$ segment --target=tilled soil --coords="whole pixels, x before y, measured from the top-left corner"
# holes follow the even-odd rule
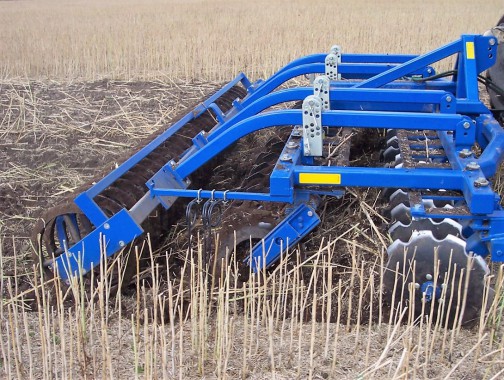
[[[0,238],[4,275],[8,276],[17,271],[21,291],[30,287],[29,276],[22,274],[31,270],[33,249],[29,240],[34,222],[42,211],[58,203],[61,199],[78,194],[78,188],[84,183],[97,179],[118,165],[150,135],[173,122],[174,116],[217,88],[217,84],[183,84],[152,82],[121,82],[104,80],[90,83],[0,83]],[[321,225],[297,247],[302,262],[337,237],[343,237],[326,250],[334,267],[333,292],[340,280],[346,289],[343,298],[346,310],[333,310],[331,320],[338,314],[343,322],[352,325],[374,321],[376,310],[382,308],[378,281],[385,247],[388,243],[385,232],[388,224],[380,215],[385,207],[377,189],[350,190],[342,199],[326,198],[319,211],[322,221]],[[251,167],[274,132],[243,139],[229,154],[208,184],[209,188],[224,186],[240,188]],[[376,164],[379,156],[380,133],[355,137],[351,152],[351,159],[355,165]],[[188,245],[185,221],[181,220],[172,230],[164,246],[156,252],[158,263],[166,262],[164,254],[183,257]],[[147,271],[141,275],[145,289],[140,296],[123,296],[124,315],[133,314],[139,299],[142,305],[150,305],[149,276]],[[302,317],[306,321],[323,321],[324,309],[307,307]],[[317,264],[308,260],[300,275],[310,282],[312,268]],[[356,369],[362,364],[352,360],[348,366]],[[175,275],[181,272],[174,268],[163,268]],[[369,278],[374,278],[374,291],[370,289]],[[320,292],[327,285],[319,278]],[[161,282],[156,294],[166,290]],[[468,330],[469,342],[476,338]],[[383,321],[388,318],[384,307]],[[362,282],[357,281],[363,276],[367,279]]]
[[[4,255],[13,255],[11,237],[22,242],[22,250],[26,250],[31,227],[40,211],[55,205],[63,197],[74,194],[79,185],[92,179],[99,179],[130,155],[124,153],[137,146],[142,139],[169,123],[172,116],[216,88],[215,84],[176,84],[147,82],[120,82],[103,80],[98,82],[65,84],[33,82],[24,84],[0,83],[0,236],[4,242]]]
[[[99,179],[127,158],[154,133],[173,122],[172,118],[190,104],[204,97],[220,86],[213,84],[183,84],[147,82],[121,82],[104,80],[90,83],[0,83],[0,146],[0,193],[2,201],[0,208],[0,237],[3,242],[4,268],[13,269],[14,265],[31,270],[33,248],[30,241],[33,225],[43,211],[57,204],[63,199],[78,195],[82,184]],[[365,221],[362,225],[352,231],[346,238],[350,240],[362,234],[374,235],[359,206],[361,200],[377,198],[377,191],[348,194],[342,199],[326,200],[322,214],[323,223],[300,247],[305,257],[320,248],[321,240],[337,236]],[[244,178],[264,148],[264,144],[274,133],[285,138],[286,132],[271,131],[243,139],[231,152],[208,184],[209,188],[239,188],[244,185]],[[360,136],[352,147],[352,160],[377,160],[377,135],[368,138]],[[185,231],[185,220],[181,220],[162,248],[159,262],[166,262],[162,252],[183,252],[187,247],[187,235]],[[342,244],[336,251],[335,260],[342,268],[351,266],[350,251]],[[369,254],[369,261],[375,261],[380,249],[376,239],[370,246],[377,251]],[[384,223],[375,218],[379,226]]]

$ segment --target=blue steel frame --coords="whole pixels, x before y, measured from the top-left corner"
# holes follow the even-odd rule
[[[54,261],[62,278],[85,272],[100,263],[103,249],[106,256],[111,256],[142,233],[140,224],[159,203],[168,209],[177,197],[251,200],[290,203],[296,207],[260,244],[253,248],[250,264],[255,271],[268,266],[278,259],[283,251],[309,233],[318,223],[316,200],[319,195],[341,196],[346,186],[458,190],[462,195],[456,199],[467,205],[471,215],[462,214],[455,217],[470,219],[468,249],[482,255],[491,254],[493,260],[504,261],[504,213],[499,204],[499,196],[488,186],[481,186],[477,180],[489,178],[495,173],[504,153],[504,132],[487,107],[479,100],[477,75],[495,64],[497,44],[494,37],[463,35],[460,39],[424,55],[374,55],[344,54],[337,70],[345,80],[330,82],[330,110],[322,112],[322,125],[326,128],[379,128],[436,131],[447,156],[440,158],[451,165],[451,169],[432,168],[400,169],[391,168],[318,166],[303,155],[301,143],[297,148],[285,148],[292,160],[277,164],[270,177],[270,193],[233,192],[222,190],[188,190],[188,177],[196,170],[242,137],[264,128],[303,125],[302,110],[286,110],[263,112],[278,104],[302,100],[313,93],[313,87],[275,90],[290,79],[309,74],[324,74],[325,54],[310,55],[291,62],[267,80],[253,83],[242,73],[95,185],[77,197],[75,202],[96,228]],[[207,109],[215,111],[218,122],[209,133],[194,135],[193,144],[176,162],[169,163],[146,183],[146,195],[130,210],[123,210],[109,219],[93,199],[181,127]],[[247,90],[247,97],[234,102],[231,110],[223,115],[214,102],[236,83],[241,83]],[[451,78],[429,79],[436,73],[430,65],[453,55],[457,55],[456,72]],[[479,156],[461,157],[460,151],[471,148],[476,141],[484,152]],[[411,213],[416,217],[436,217],[425,211],[421,205],[414,205]],[[479,164],[479,170],[464,170],[469,162]],[[308,189],[310,185],[323,186],[321,190]]]

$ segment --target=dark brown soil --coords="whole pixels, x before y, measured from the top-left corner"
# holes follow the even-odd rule
[[[150,82],[122,82],[103,80],[98,82],[65,84],[32,82],[24,85],[0,82],[0,236],[4,243],[3,254],[10,257],[13,253],[11,235],[22,242],[22,251],[27,250],[31,227],[40,210],[55,205],[60,198],[71,193],[81,184],[95,177],[97,173],[109,171],[122,162],[116,162],[125,152],[135,147],[143,138],[166,125],[174,114],[217,87],[212,84],[181,85]]]

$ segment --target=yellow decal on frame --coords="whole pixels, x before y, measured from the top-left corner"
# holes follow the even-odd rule
[[[474,42],[466,42],[466,55],[467,59],[475,59],[475,53],[474,46]]]
[[[341,184],[341,174],[325,173],[299,173],[299,184],[319,184],[324,185],[337,184]]]

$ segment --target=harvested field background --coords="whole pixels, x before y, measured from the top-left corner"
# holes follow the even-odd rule
[[[269,75],[295,57],[328,50],[335,42],[346,52],[422,53],[457,38],[461,33],[482,33],[495,23],[504,12],[502,1],[375,1],[266,1],[103,0],[0,1],[0,253],[2,305],[0,309],[0,378],[241,378],[245,379],[412,378],[498,379],[504,375],[504,348],[502,320],[504,268],[493,263],[491,282],[496,290],[493,302],[472,329],[445,329],[434,321],[411,320],[411,316],[389,313],[379,290],[388,239],[376,191],[351,191],[342,201],[332,201],[324,212],[324,225],[296,251],[267,279],[239,288],[231,281],[211,292],[196,267],[202,251],[195,250],[192,262],[184,249],[185,231],[183,225],[177,226],[164,251],[152,252],[159,265],[166,252],[180,256],[185,265],[174,272],[160,266],[138,276],[126,293],[113,297],[104,281],[91,291],[94,297],[87,296],[77,282],[68,287],[57,282],[40,285],[32,267],[31,227],[39,213],[75,191],[83,183],[116,167],[117,159],[149,134],[172,123],[175,115],[243,70],[253,80]],[[74,302],[62,300],[72,294]],[[183,282],[173,278],[182,273]]]
[[[318,0],[311,2],[300,0],[249,1],[215,0],[152,0],[142,1],[54,0],[32,1],[0,1],[0,32],[3,40],[0,46],[0,78],[42,78],[67,81],[75,79],[94,80],[108,77],[116,79],[153,78],[180,80],[193,80],[228,81],[241,70],[252,78],[266,77],[294,58],[311,53],[327,51],[334,44],[341,45],[344,52],[363,53],[407,53],[416,54],[428,51],[452,40],[464,33],[482,33],[497,22],[504,8],[500,0],[478,1],[462,0],[407,2],[401,0],[351,1]]]

